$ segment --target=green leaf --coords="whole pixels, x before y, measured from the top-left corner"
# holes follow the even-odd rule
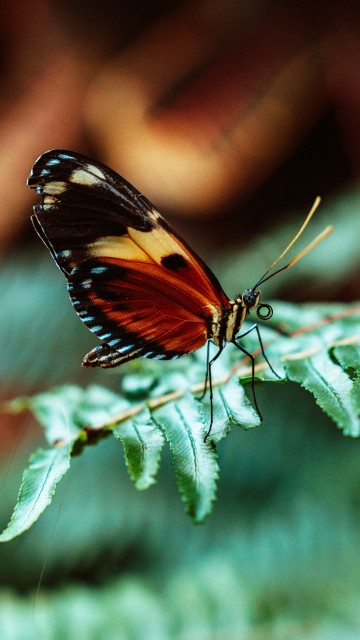
[[[334,347],[333,352],[337,360],[353,381],[351,393],[351,398],[354,408],[358,415],[360,415],[360,346],[356,344],[343,344]]]
[[[131,403],[122,396],[102,386],[93,384],[82,390],[78,398],[78,402],[72,408],[74,421],[81,427],[97,429],[99,425],[111,424],[116,421],[116,416],[126,411],[131,407]]]
[[[233,424],[238,425],[245,429],[253,428],[260,425],[261,421],[259,416],[246,395],[244,388],[237,379],[232,378],[227,382],[218,388],[214,389],[213,398],[213,422],[209,438],[212,442],[217,443],[229,433]],[[209,394],[207,394],[202,403],[204,411],[204,421],[206,425],[210,425],[210,403]]]
[[[354,409],[351,397],[353,383],[343,369],[334,363],[326,352],[319,352],[307,357],[298,357],[292,358],[288,357],[285,361],[285,365],[289,379],[299,383],[314,395],[318,404],[344,431],[346,435],[358,436],[360,432],[359,417]]]
[[[0,542],[8,541],[19,535],[31,527],[50,503],[55,492],[56,487],[58,483],[70,467],[70,458],[72,445],[71,444],[48,450],[40,449],[31,455],[28,468],[24,472],[17,503],[10,521],[7,527],[0,535]]]
[[[9,403],[9,409],[13,412],[19,412],[27,409],[31,411],[35,416],[44,429],[44,434],[48,442],[52,445],[60,441],[73,439],[79,434],[79,426],[74,419],[74,411],[83,397],[84,392],[81,388],[74,385],[68,385],[57,387],[47,392],[38,394],[32,397],[24,397],[14,400]]]
[[[159,408],[153,411],[154,418],[163,430],[166,438],[169,443],[174,471],[180,493],[186,506],[186,510],[196,523],[201,523],[211,511],[216,492],[216,485],[218,474],[217,453],[210,440],[204,441],[207,430],[201,416],[199,403],[190,393],[186,393],[181,399],[174,403]]]
[[[165,438],[169,443],[175,477],[187,511],[196,523],[202,522],[211,511],[219,472],[215,445],[228,434],[233,423],[247,429],[259,425],[260,421],[240,382],[251,382],[251,366],[233,345],[228,345],[213,367],[213,422],[210,436],[203,442],[210,425],[210,409],[209,390],[201,402],[197,399],[202,394],[206,364],[206,347],[179,362],[155,362],[139,360],[122,379],[122,395],[95,385],[82,389],[71,385],[57,388],[52,391],[9,403],[12,410],[31,409],[42,423],[47,440],[55,444],[72,442],[73,455],[111,432],[124,446],[125,461],[131,478],[139,490],[146,489],[154,483]],[[292,305],[274,302],[277,317],[260,330],[267,357],[276,371],[309,390],[320,406],[347,435],[360,436],[360,338],[358,329],[360,320],[360,305]],[[275,379],[260,351],[256,331],[245,337],[246,348],[256,356],[255,381],[269,384]],[[24,505],[21,491],[15,513]],[[42,509],[34,509],[33,523],[46,505]],[[54,449],[55,462],[63,448]],[[34,478],[31,465],[27,472]],[[267,407],[260,407],[266,416]],[[43,456],[53,455],[44,451]],[[17,524],[14,530],[21,531]]]
[[[277,311],[283,328],[291,332],[290,336],[285,336],[276,341],[272,348],[283,354],[281,358],[289,379],[298,383],[312,393],[320,407],[343,431],[345,435],[360,436],[359,402],[358,397],[359,384],[358,379],[360,374],[358,344],[360,338],[358,331],[360,316],[360,305],[347,306],[343,305],[300,305],[296,307],[296,314],[291,312],[294,306],[279,303]],[[339,345],[344,342],[354,342],[347,350]],[[353,373],[352,378],[347,371],[351,369]]]
[[[161,431],[152,419],[148,409],[146,407],[132,419],[124,420],[120,424],[114,428],[113,433],[115,437],[122,442],[124,449],[125,461],[131,478],[134,482],[137,489],[144,490],[150,487],[155,482],[155,478],[160,462],[161,452],[164,445],[164,437]]]

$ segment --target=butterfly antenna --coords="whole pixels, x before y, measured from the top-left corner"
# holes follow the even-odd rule
[[[321,200],[319,196],[318,196],[306,218],[299,230],[281,254],[271,265],[253,288],[254,291],[259,286],[274,276],[289,268],[314,248],[318,244],[333,232],[333,227],[329,225],[304,249],[288,263],[283,267],[270,274],[279,261],[283,258],[298,239],[305,229],[318,207]]]

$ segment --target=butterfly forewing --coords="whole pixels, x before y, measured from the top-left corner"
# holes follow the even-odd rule
[[[70,295],[75,309],[83,322],[105,342],[87,356],[86,365],[113,366],[140,356],[165,359],[178,357],[199,348],[208,339],[213,317],[222,309],[229,309],[230,303],[214,275],[202,261],[172,229],[148,200],[125,180],[105,166],[77,153],[53,149],[36,160],[28,182],[42,197],[42,202],[34,207],[33,224],[67,278]]]
[[[214,301],[228,306],[228,299],[214,275],[202,261],[166,222],[152,204],[128,182],[104,165],[79,154],[62,150],[54,150],[46,153],[36,161],[28,181],[29,186],[36,187],[44,200],[35,207],[34,226],[52,253],[59,266],[67,275],[73,266],[89,258],[113,257],[130,259],[157,263]]]

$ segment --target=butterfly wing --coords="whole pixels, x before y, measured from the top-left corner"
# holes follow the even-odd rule
[[[110,259],[85,261],[73,270],[69,279],[68,288],[75,309],[83,321],[107,345],[98,347],[85,358],[85,365],[116,366],[131,359],[142,356],[147,358],[164,359],[177,358],[198,348],[206,342],[208,331],[208,321],[212,311],[199,296],[195,297],[191,288],[178,283],[175,278],[170,276],[160,266]]]
[[[105,342],[90,353],[84,360],[87,365],[113,366],[139,356],[168,359],[181,356],[198,348],[206,341],[214,318],[221,308],[229,308],[229,301],[215,277],[205,264],[173,230],[148,200],[125,180],[105,166],[77,153],[53,149],[37,159],[27,183],[42,196],[42,202],[34,207],[33,225],[67,278],[70,295],[75,309],[85,324]]]

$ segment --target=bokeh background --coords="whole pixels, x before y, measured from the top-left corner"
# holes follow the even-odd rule
[[[296,301],[349,300],[359,298],[360,236],[360,10],[357,2],[230,0],[125,2],[118,1],[2,0],[0,4],[0,82],[0,400],[33,393],[57,384],[98,382],[117,388],[119,376],[82,370],[78,363],[94,341],[72,312],[65,289],[65,282],[31,228],[29,218],[35,197],[24,184],[36,157],[48,149],[58,147],[76,150],[106,162],[142,190],[212,267],[230,296],[253,284],[278,255],[318,194],[324,202],[312,225],[313,235],[330,222],[336,232],[293,270],[267,283],[267,295]],[[194,527],[184,515],[166,455],[157,485],[143,495],[135,491],[127,477],[120,448],[105,441],[77,459],[50,509],[31,531],[0,549],[0,638],[7,640],[39,638],[190,639],[356,639],[360,633],[359,442],[342,437],[309,396],[289,383],[288,388],[258,389],[265,419],[261,428],[248,433],[237,429],[219,448],[222,474],[214,513],[204,527]],[[16,416],[0,415],[1,524],[8,522],[29,452],[42,441],[42,432],[29,416]]]

